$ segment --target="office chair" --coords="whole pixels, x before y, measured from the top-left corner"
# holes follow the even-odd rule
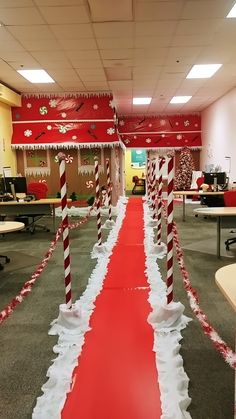
[[[27,195],[33,195],[37,201],[38,200],[43,199],[47,197],[47,194],[48,188],[46,183],[36,182],[30,182],[27,186]],[[35,227],[40,228],[44,230],[45,231],[49,232],[50,230],[44,225],[36,223],[39,219],[43,217],[44,214],[36,214],[34,215],[26,215],[28,222],[27,227],[26,227],[31,233],[32,235],[35,231]]]
[[[236,190],[230,190],[224,192],[224,200],[225,206],[230,207],[236,207]],[[236,237],[234,237],[227,239],[225,242],[226,250],[229,250],[229,246],[234,243],[236,243]]]
[[[134,186],[132,190],[132,194],[135,195],[144,195],[145,193],[145,179],[140,178],[137,176],[133,176],[132,181],[134,184]]]
[[[0,255],[0,259],[5,259],[5,263],[9,263],[10,262],[10,258],[4,255]],[[3,270],[4,268],[4,267],[0,262],[0,270]]]

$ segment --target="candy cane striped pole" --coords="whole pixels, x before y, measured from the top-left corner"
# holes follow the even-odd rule
[[[173,301],[173,193],[174,171],[174,165],[173,156],[168,159],[168,187],[167,210],[167,305]]]
[[[158,199],[157,218],[157,244],[160,245],[161,243],[161,227],[162,209],[162,193],[163,185],[162,170],[165,160],[164,158],[160,158],[159,161],[159,171],[158,190]]]
[[[152,172],[151,176],[152,182],[151,192],[152,204],[153,215],[153,219],[155,219],[155,204],[156,186],[156,177],[155,173],[156,169],[156,162],[154,158],[152,161]]]
[[[65,291],[66,305],[68,309],[72,309],[71,278],[70,258],[69,235],[69,225],[68,221],[67,198],[67,188],[66,184],[65,161],[65,156],[62,152],[57,155],[57,159],[59,163],[60,182],[61,196],[62,220],[63,245],[64,253],[64,271]]]
[[[96,198],[97,216],[97,231],[98,239],[97,244],[100,246],[102,243],[102,239],[101,220],[101,205],[100,196],[99,177],[99,167],[98,158],[96,157],[94,158],[95,164],[95,184]]]
[[[109,218],[110,222],[112,220],[111,211],[111,189],[110,172],[110,167],[109,160],[107,157],[106,161],[106,165],[107,179],[107,188],[108,200],[108,204],[109,210],[108,208],[109,214]]]
[[[151,195],[151,181],[150,183],[151,177],[151,165],[150,154],[148,151],[147,164],[147,198],[149,202]]]

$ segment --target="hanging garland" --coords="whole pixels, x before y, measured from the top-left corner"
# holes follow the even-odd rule
[[[199,302],[199,297],[197,292],[192,285],[190,280],[189,275],[184,263],[183,252],[180,245],[176,223],[173,221],[173,237],[176,250],[177,260],[180,270],[182,274],[184,289],[185,289],[190,302],[190,306],[195,315],[199,321],[205,335],[212,341],[214,346],[224,359],[230,366],[232,368],[236,371],[236,353],[224,342],[210,323],[206,315],[200,307]],[[167,221],[166,205],[163,204],[164,212],[164,217]]]

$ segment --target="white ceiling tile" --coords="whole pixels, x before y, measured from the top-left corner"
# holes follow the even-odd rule
[[[95,39],[91,38],[86,38],[84,39],[62,39],[58,41],[62,48],[66,50],[93,50],[97,49],[97,45],[96,44]]]
[[[83,60],[76,58],[71,57],[70,60],[74,68],[79,69],[90,69],[102,68],[102,64],[101,60]]]
[[[88,81],[83,83],[86,88],[89,89],[90,89],[90,91],[94,90],[99,91],[108,91],[109,89],[108,84],[105,82],[96,82]]]
[[[159,47],[168,47],[171,43],[172,38],[170,34],[169,36],[165,36],[147,37],[136,37],[134,41],[134,44],[135,48],[149,48],[153,47],[154,50]]]
[[[100,52],[102,59],[116,59],[120,60],[131,59],[133,56],[133,49],[129,48],[131,49],[119,49],[101,50]]]
[[[109,0],[88,0],[90,10],[91,18],[93,22],[117,21],[129,21],[133,19],[132,0],[121,0],[113,2]]]
[[[10,8],[23,7],[27,7],[34,6],[33,0],[0,0],[0,8],[5,8],[3,7]]]
[[[103,64],[104,68],[119,67],[132,67],[132,63],[133,63],[132,59],[125,60],[119,59],[120,60],[112,59],[108,60],[104,59],[103,62]]]
[[[84,4],[84,0],[34,0],[34,3],[39,6],[75,6],[82,5]]]
[[[184,19],[201,19],[224,18],[228,14],[229,10],[227,2],[219,0],[197,0],[199,1],[194,0],[190,1],[190,0],[185,3],[181,16]]]
[[[23,52],[25,51],[22,45],[18,42],[13,39],[14,40],[8,41],[0,42],[0,54],[1,56],[3,52],[7,54],[9,51],[10,55],[12,52]],[[2,56],[1,58],[3,58]]]
[[[106,38],[104,37],[110,38],[110,37],[114,38],[118,37],[119,39],[122,34],[122,37],[132,38],[134,30],[134,23],[130,22],[110,22],[108,23],[99,23],[93,24],[94,32],[96,37],[99,38]]]
[[[73,24],[49,25],[50,30],[53,32],[57,39],[68,40],[73,39],[71,40],[77,39],[92,38],[93,36],[92,25],[89,23],[86,23],[82,24]]]
[[[47,64],[47,62],[59,61],[58,62],[68,59],[67,58],[63,51],[34,51],[30,53],[33,57],[41,63],[43,63]]]
[[[56,40],[52,39],[48,39],[45,43],[45,40],[22,40],[21,43],[24,48],[28,51],[59,51],[61,48],[59,44]]]
[[[45,20],[48,24],[64,24],[85,23],[89,22],[89,17],[87,9],[83,6],[66,6],[58,7],[54,6],[56,7],[40,7],[39,9],[43,16]]]
[[[31,25],[36,24],[44,24],[45,22],[42,17],[38,10],[34,7],[16,7],[12,8],[0,8],[0,18],[1,22],[5,25],[26,25],[30,23]]]
[[[50,61],[48,58],[46,61],[42,60],[40,60],[41,64],[43,61],[43,66],[45,70],[58,69],[68,69],[72,68],[70,61],[65,58],[64,60],[60,59],[62,60]]]
[[[98,38],[97,40],[98,48],[103,50],[106,49],[118,49],[133,48],[134,46],[134,42],[133,38],[124,38],[122,37],[118,38],[114,38],[110,37],[112,38]]]
[[[80,80],[81,78],[82,82],[86,83],[87,82],[99,82],[100,85],[100,82],[106,83],[107,80],[105,74],[104,75],[102,74],[98,75],[84,74],[85,75],[80,75]]]
[[[156,21],[163,20],[176,20],[180,17],[182,9],[184,2],[183,0],[173,1],[164,2],[162,1],[146,3],[137,3],[135,11],[135,20],[140,21],[151,20],[149,21],[158,20]]]
[[[173,35],[177,25],[177,21],[173,20],[175,21],[158,21],[158,24],[156,21],[146,22],[136,22],[135,25],[135,36],[138,37],[148,36],[152,37],[161,36],[166,36]]]
[[[2,51],[0,52],[1,56],[2,59],[8,62],[20,62],[24,63],[24,60],[31,60],[32,58],[30,54],[26,52],[6,51],[8,50],[4,51]]]
[[[220,19],[204,19],[200,20],[200,19],[195,20],[191,19],[193,20],[180,20],[177,26],[176,30],[175,35],[198,35],[199,33],[202,35],[204,34],[209,35],[213,35],[217,30],[220,26],[222,22]]]
[[[30,41],[39,40],[47,40],[54,39],[54,36],[47,25],[33,25],[29,24],[31,25],[26,25],[8,26],[7,29],[13,36],[21,41],[26,40],[32,40]],[[1,34],[1,30],[0,33],[0,39],[2,39]],[[2,29],[1,27],[0,30]]]
[[[105,76],[105,73],[103,68],[87,68],[85,69],[76,69],[77,74],[78,72],[79,77],[83,77],[87,75],[90,76]]]
[[[212,41],[214,37],[214,34],[209,34],[203,33],[205,34],[201,34],[197,33],[199,34],[193,34],[195,35],[188,34],[188,36],[182,35],[175,35],[172,39],[171,46],[176,47],[189,47],[193,46],[194,47],[199,46],[206,46],[211,45]]]
[[[124,67],[126,68],[118,67],[115,68],[113,67],[109,68],[106,68],[105,72],[107,77],[108,82],[109,81],[126,80],[132,80],[132,69],[130,68]]]
[[[66,51],[66,55],[69,59],[73,60],[75,59],[83,61],[84,60],[96,60],[100,58],[99,54],[97,50],[68,50]]]

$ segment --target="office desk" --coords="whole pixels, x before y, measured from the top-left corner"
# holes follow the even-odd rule
[[[11,221],[0,221],[0,234],[4,234],[6,233],[13,232],[21,230],[25,227],[24,223]],[[1,255],[6,259],[7,264],[9,261],[10,263],[10,259],[6,256]],[[0,270],[4,269],[2,264],[0,262]]]
[[[53,215],[53,230],[55,233],[55,206],[61,204],[61,198],[49,198],[47,199],[43,199],[27,202],[7,201],[9,202],[0,202],[0,215],[8,216],[11,215],[17,216],[18,215],[35,215],[39,214],[46,215]],[[68,199],[68,203],[72,201]]]
[[[209,216],[213,216],[217,217],[217,257],[220,258],[220,251],[221,231],[221,218],[223,217],[232,216],[236,216],[236,207],[208,207],[206,208],[199,208],[194,210],[195,213],[204,215]]]
[[[182,200],[183,216],[183,221],[185,221],[186,217],[185,211],[186,197],[187,196],[205,196],[209,195],[212,196],[219,195],[223,195],[224,193],[224,191],[212,192],[192,191],[175,191],[173,192],[174,196],[178,196],[178,195],[182,196]]]
[[[236,313],[236,280],[235,282],[236,274],[236,263],[235,263],[223,267],[216,271],[215,276],[216,283],[219,288],[230,304]],[[235,401],[236,401],[236,371],[235,373]],[[236,402],[235,402],[234,411],[234,418],[236,418]]]

